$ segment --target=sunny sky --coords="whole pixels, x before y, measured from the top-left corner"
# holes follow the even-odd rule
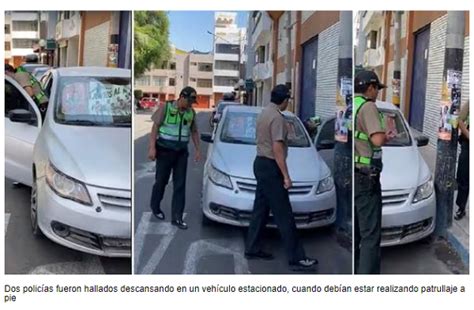
[[[187,51],[195,49],[204,52],[212,51],[213,37],[211,34],[207,33],[207,31],[214,32],[214,11],[169,11],[170,29],[170,41],[178,48]],[[248,12],[244,11],[238,11],[237,20],[238,27],[247,27],[247,16]]]

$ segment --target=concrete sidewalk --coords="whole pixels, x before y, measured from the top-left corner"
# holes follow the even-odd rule
[[[469,201],[466,210],[466,216],[462,220],[458,221],[453,219],[453,223],[452,227],[448,229],[448,240],[449,242],[457,252],[465,265],[468,267],[469,265]],[[418,148],[433,174],[434,175],[436,164],[436,148],[430,144],[426,146]],[[454,213],[457,209],[457,207],[454,202],[457,195],[457,191],[455,191],[453,205],[454,205],[453,209]],[[413,133],[414,132],[415,136],[421,134],[412,128]]]

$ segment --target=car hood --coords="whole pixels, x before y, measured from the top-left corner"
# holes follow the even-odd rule
[[[48,130],[49,134],[46,140],[48,144],[49,157],[54,166],[67,175],[91,185],[117,189],[131,190],[131,128],[107,127],[95,127],[60,125],[56,125],[53,130]]]
[[[394,190],[414,188],[422,184],[430,178],[431,173],[426,163],[422,157],[416,146],[409,146],[407,147],[383,147],[383,169],[381,175],[381,182],[382,190]]]
[[[217,143],[213,149],[211,162],[214,167],[231,176],[242,178],[254,179],[253,167],[253,163],[256,156],[256,145],[247,145],[223,143]],[[290,176],[293,182],[316,182],[330,174],[330,170],[314,148],[289,148],[287,163]]]

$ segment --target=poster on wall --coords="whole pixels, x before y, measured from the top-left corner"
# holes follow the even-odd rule
[[[108,47],[108,67],[114,67],[114,68],[118,66],[118,48],[119,50],[118,44],[116,44],[110,43]]]
[[[338,90],[336,104],[335,134],[335,140],[344,143],[348,142],[348,137],[349,131],[351,127],[352,111],[352,79],[347,77],[342,77],[338,86]]]
[[[461,98],[461,92],[462,72],[457,70],[448,70],[443,85],[440,108],[440,119],[438,127],[438,135],[439,139],[448,141],[451,140],[452,135],[452,131],[457,129]]]

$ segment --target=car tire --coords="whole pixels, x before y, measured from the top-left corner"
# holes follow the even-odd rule
[[[30,210],[30,219],[32,228],[32,232],[35,237],[39,237],[43,235],[40,228],[38,224],[38,214],[37,193],[37,184],[36,177],[34,174],[32,187],[31,189]]]

